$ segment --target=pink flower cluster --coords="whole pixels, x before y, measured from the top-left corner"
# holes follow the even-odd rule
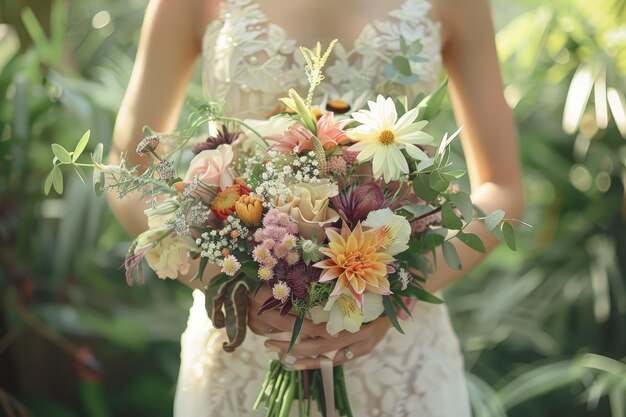
[[[299,253],[296,249],[298,228],[296,223],[292,221],[288,215],[276,209],[270,209],[265,216],[263,220],[263,227],[257,230],[254,235],[254,239],[258,244],[253,250],[252,254],[254,261],[259,263],[261,266],[259,270],[259,278],[266,281],[274,277],[273,269],[278,263],[279,260],[283,260],[289,265],[295,265],[300,259]]]

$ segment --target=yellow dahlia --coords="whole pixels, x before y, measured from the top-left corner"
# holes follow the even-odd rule
[[[328,246],[318,250],[329,258],[319,262],[313,265],[324,270],[318,281],[325,282],[338,279],[330,297],[339,295],[345,287],[351,292],[361,309],[363,307],[362,298],[365,290],[382,295],[390,294],[389,283],[387,277],[387,265],[393,262],[394,258],[383,250],[381,246],[385,231],[381,228],[364,230],[359,222],[351,232],[347,226],[343,227],[340,234],[329,228],[326,232],[329,242]]]
[[[418,108],[412,109],[398,119],[395,105],[392,99],[378,95],[376,102],[368,101],[369,110],[361,110],[352,114],[352,118],[361,124],[346,132],[349,138],[356,143],[347,149],[351,152],[358,152],[357,159],[359,163],[371,160],[374,178],[384,177],[385,182],[397,180],[404,174],[408,174],[410,169],[401,149],[406,151],[411,158],[418,160],[427,159],[428,155],[415,145],[432,144],[433,138],[421,130],[428,123],[424,121],[415,122],[418,115]]]

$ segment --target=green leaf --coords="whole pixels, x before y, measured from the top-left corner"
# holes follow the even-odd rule
[[[447,241],[443,243],[442,247],[444,258],[446,262],[449,267],[457,270],[461,270],[461,262],[455,247],[451,242]]]
[[[517,249],[516,244],[516,242],[515,233],[512,224],[506,221],[501,224],[501,230],[505,240],[505,242],[509,247],[511,249],[515,251]]]
[[[433,208],[427,205],[421,204],[412,204],[410,205],[406,205],[401,207],[401,209],[405,210],[413,215],[413,216],[418,217],[425,215],[433,211]]]
[[[484,253],[487,251],[480,237],[475,234],[471,233],[467,233],[459,231],[456,236],[459,240],[471,248],[479,252]]]
[[[447,201],[441,206],[442,212],[442,223],[444,227],[454,230],[458,230],[462,228],[463,224],[451,207]]]
[[[73,152],[72,159],[73,162],[76,162],[77,160],[83,152],[90,138],[90,130],[87,130],[83,135],[77,144]]]
[[[498,209],[496,210],[495,210],[490,214],[484,218],[485,225],[489,231],[493,231],[498,225],[501,222],[505,215],[505,211]]]
[[[290,353],[292,349],[295,344],[301,330],[304,321],[305,315],[305,311],[301,310],[295,320],[294,327],[292,331],[292,334],[290,342],[287,353]]]
[[[400,333],[405,334],[401,327],[397,317],[397,313],[393,307],[391,300],[389,296],[383,296],[383,300],[384,312],[389,319],[392,324]]]
[[[410,50],[411,54],[416,55],[420,54],[422,52],[423,48],[423,46],[420,40],[418,39],[416,39],[416,40],[412,42],[410,46]]]
[[[392,65],[388,63],[386,63],[383,68],[385,76],[389,79],[392,80],[397,76],[397,72],[396,71]]]
[[[464,170],[453,170],[449,171],[446,171],[440,172],[442,176],[443,177],[451,181],[453,180],[457,180],[461,178],[467,174],[468,173]]]
[[[439,111],[444,98],[447,92],[447,85],[448,81],[447,79],[440,84],[436,90],[422,101],[419,106],[424,107],[423,111],[420,111],[417,120],[431,120]]]
[[[448,187],[449,185],[449,181],[445,179],[437,172],[433,172],[430,176],[429,181],[429,187],[434,190],[440,193],[444,192]]]
[[[95,192],[97,196],[101,196],[103,194],[106,180],[105,174],[101,171],[94,167],[93,178],[93,183]],[[101,164],[102,161],[103,147],[102,143],[98,143],[95,148],[93,153],[91,155],[92,161],[96,164]]]
[[[259,266],[257,263],[253,262],[244,262],[241,266],[241,270],[245,275],[254,280],[258,280],[258,274]]]
[[[44,185],[44,194],[47,195],[48,195],[52,186],[53,177],[54,167],[47,176]]]
[[[208,258],[204,257],[201,257],[199,263],[198,269],[195,275],[190,279],[190,283],[191,282],[198,280],[202,282],[204,272],[208,264]]]
[[[76,165],[72,165],[72,166],[79,177],[83,183],[84,185],[86,182],[86,175],[84,171],[80,166]]]
[[[416,74],[412,74],[408,76],[402,75],[401,74],[396,77],[394,81],[399,84],[404,85],[409,85],[419,81],[420,77]]]
[[[232,278],[224,273],[221,273],[215,277],[210,281],[206,287],[208,289],[212,289],[218,287],[223,284],[227,282]],[[201,259],[206,259],[208,263],[208,258],[203,258]]]
[[[444,235],[434,232],[436,231],[432,231],[428,233],[427,233],[425,237],[425,241],[426,245],[430,248],[433,248],[438,246],[442,244],[445,240],[445,239]]]
[[[72,158],[68,151],[63,147],[59,144],[53,143],[51,146],[52,150],[54,154],[62,163],[66,163],[67,164],[72,162]]]
[[[493,236],[501,242],[505,242],[505,239],[500,227],[496,227],[490,231]]]
[[[400,74],[404,76],[409,77],[413,74],[412,73],[409,60],[405,57],[399,56],[397,56],[392,59],[392,65],[395,70]]]
[[[459,209],[464,220],[469,223],[473,217],[473,205],[470,197],[467,193],[463,192],[458,192],[448,196],[456,208]]]
[[[426,174],[421,174],[416,177],[413,181],[413,188],[416,195],[426,201],[431,201],[436,200],[440,193],[432,189],[429,185],[429,179],[430,175]]]
[[[421,287],[416,286],[414,291],[417,295],[418,299],[425,302],[433,304],[442,304],[444,301],[436,296],[430,293]]]
[[[406,38],[405,40],[404,36],[400,35],[400,48],[401,52],[405,55],[409,52],[409,46],[406,42]]]
[[[53,178],[52,179],[52,184],[55,190],[59,195],[63,193],[63,178],[62,173],[59,167],[58,166],[54,166],[51,173]]]

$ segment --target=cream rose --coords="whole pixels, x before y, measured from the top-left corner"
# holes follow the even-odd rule
[[[305,238],[310,239],[315,235],[319,241],[325,238],[323,227],[338,220],[339,216],[336,211],[329,207],[329,199],[337,195],[339,190],[336,183],[325,182],[320,184],[299,183],[289,186],[290,194],[285,203],[276,205],[277,209],[290,215],[298,225],[299,234]]]
[[[215,149],[202,151],[191,160],[189,168],[184,178],[185,183],[189,183],[193,181],[195,176],[199,174],[199,180],[206,185],[217,186],[223,189],[233,184],[233,177],[230,171],[230,165],[234,157],[232,146],[228,144],[222,144]]]
[[[154,229],[150,229],[139,236],[136,250],[137,252],[147,248],[151,248],[146,253],[144,257],[151,269],[155,271],[158,277],[163,279],[168,278],[176,279],[179,274],[185,274],[189,271],[190,263],[189,251],[195,250],[197,248],[193,239],[188,236],[181,237],[173,234],[170,234],[161,240],[162,234],[167,233],[167,228],[161,227]],[[161,239],[153,248],[155,241]]]

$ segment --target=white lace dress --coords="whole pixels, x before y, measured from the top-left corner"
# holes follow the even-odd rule
[[[351,406],[355,416],[432,417],[470,417],[470,409],[464,378],[464,368],[457,338],[451,326],[446,306],[418,303],[413,310],[413,318],[403,322],[405,336],[392,329],[368,356],[354,360],[344,365]],[[204,40],[204,84],[210,97],[224,100],[230,113],[243,117],[262,117],[272,109],[289,88],[301,86],[301,91],[306,91],[303,64],[295,41],[289,39],[282,28],[271,23],[253,0],[223,0],[219,18],[208,26]],[[248,331],[244,344],[233,353],[225,353],[221,347],[225,337],[222,331],[213,328],[204,308],[204,295],[196,290],[187,328],[182,337],[181,365],[174,407],[174,417],[217,417],[262,416],[264,411],[251,411],[270,359],[276,358],[276,354],[265,351],[263,338]],[[327,77],[320,87],[322,99],[343,99],[352,103],[358,96],[372,94],[385,78],[382,66],[399,53],[399,38],[401,33],[409,43],[418,38],[424,46],[422,55],[429,58],[428,62],[413,63],[412,71],[421,76],[419,81],[403,88],[404,94],[411,97],[422,91],[428,93],[436,86],[441,68],[439,24],[429,17],[430,5],[427,0],[405,0],[402,5],[391,11],[385,19],[373,21],[365,27],[352,46],[337,44],[325,71]]]

